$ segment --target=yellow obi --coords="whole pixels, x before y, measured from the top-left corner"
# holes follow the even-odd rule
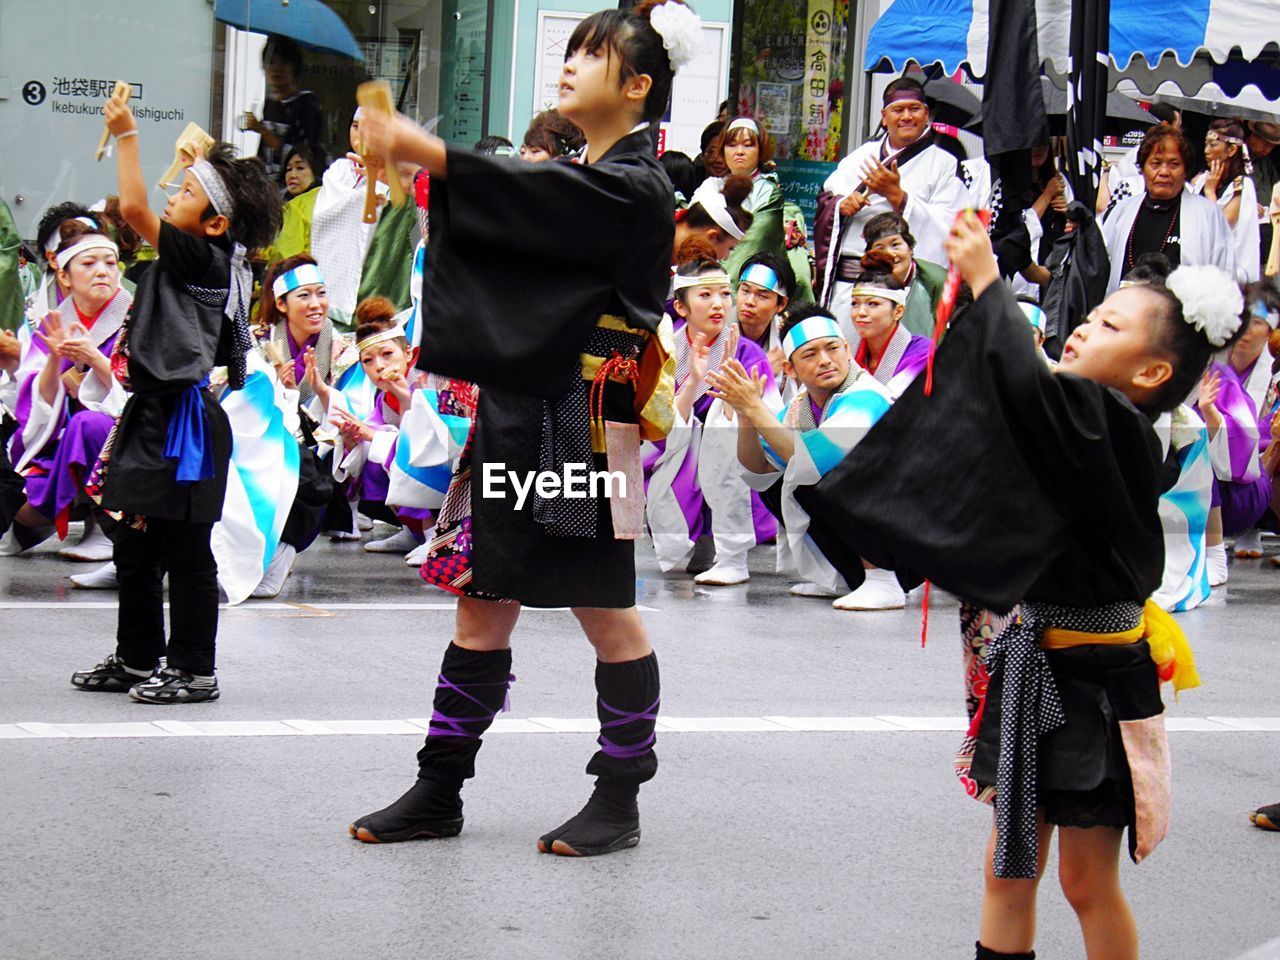
[[[1161,681],[1172,683],[1176,694],[1182,690],[1198,687],[1201,682],[1197,672],[1191,647],[1184,633],[1173,617],[1149,598],[1144,605],[1142,621],[1139,626],[1123,632],[1101,634],[1055,628],[1046,629],[1040,643],[1044,650],[1060,650],[1087,645],[1126,645],[1146,638]]]
[[[675,355],[672,322],[665,313],[656,333],[629,325],[623,316],[601,315],[595,326],[643,338],[645,345],[637,358],[638,374],[635,379],[635,411],[641,439],[653,441],[664,439],[670,431],[674,421],[674,405]],[[583,352],[580,357],[583,380],[593,381],[607,359]],[[630,382],[630,378],[623,376],[610,376],[616,382]]]

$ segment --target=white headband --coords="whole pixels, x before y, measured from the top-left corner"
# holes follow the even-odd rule
[[[703,286],[727,286],[731,283],[728,274],[724,272],[710,273],[695,276],[684,276],[677,274],[674,279],[673,287],[674,291]]]
[[[231,196],[227,189],[225,184],[217,170],[206,160],[202,159],[195,162],[189,169],[205,191],[216,213],[231,220],[234,211],[234,207]]]
[[[804,319],[789,329],[783,339],[783,350],[788,359],[799,349],[811,340],[830,338],[844,339],[843,335],[834,320],[826,316],[816,315]]]
[[[108,250],[119,259],[119,252],[117,244],[105,236],[95,234],[85,236],[65,250],[57,254],[56,261],[59,269],[64,269],[76,256],[91,250]]]
[[[277,299],[285,297],[288,293],[300,287],[316,284],[324,284],[325,280],[317,265],[309,263],[303,263],[276,278],[272,287],[272,293]]]
[[[720,185],[712,178],[703,182],[694,193],[689,206],[700,205],[717,225],[730,236],[740,241],[745,237],[745,232],[738,227],[731,216]]]
[[[98,224],[93,219],[83,216],[78,216],[66,221],[59,223],[45,243],[45,251],[48,253],[54,253],[62,242],[60,230],[62,223],[70,222],[74,221],[82,224],[94,230],[100,229]]]
[[[890,301],[898,305],[905,305],[909,292],[905,289],[891,289],[884,287],[861,285],[853,286],[849,297],[871,297]]]
[[[726,135],[736,129],[749,129],[759,137],[760,131],[759,125],[752,119],[747,117],[741,117],[731,121],[726,130]]]
[[[393,327],[373,334],[357,343],[357,353],[361,353],[367,348],[383,342],[398,339],[408,340],[405,328],[398,324]]]

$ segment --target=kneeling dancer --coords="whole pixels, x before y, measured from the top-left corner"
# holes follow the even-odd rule
[[[674,375],[669,326],[662,326],[673,236],[669,182],[652,154],[649,129],[666,110],[679,51],[695,48],[699,21],[681,2],[599,12],[583,21],[570,39],[561,80],[559,109],[586,134],[583,162],[530,164],[449,147],[404,119],[365,115],[366,145],[382,154],[424,165],[432,179],[429,243],[426,250],[422,364],[433,372],[478,383],[480,398],[470,452],[471,482],[469,520],[432,543],[433,558],[458,567],[456,633],[441,667],[429,733],[418,755],[418,780],[395,802],[350,824],[350,835],[367,843],[456,836],[463,826],[461,786],[472,774],[482,736],[504,705],[511,680],[510,637],[523,605],[571,608],[595,650],[600,747],[586,768],[598,781],[583,811],[538,840],[539,851],[571,856],[607,854],[639,843],[638,789],[656,773],[655,724],[660,697],[658,663],[635,609],[634,539],[641,534],[642,507],[618,490],[592,485],[588,496],[552,496],[547,476],[606,470],[626,477],[625,493],[633,497],[640,491],[639,440],[662,438],[671,425]],[[512,490],[538,474],[537,492]],[[448,498],[441,514],[454,515]]]

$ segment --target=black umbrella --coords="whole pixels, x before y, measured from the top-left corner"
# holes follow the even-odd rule
[[[925,95],[930,108],[933,121],[939,123],[962,128],[981,113],[981,102],[976,96],[962,85],[946,77],[938,77],[925,81],[924,86]]]
[[[1108,133],[1124,133],[1139,127],[1149,127],[1158,122],[1156,118],[1125,95],[1113,91],[1107,93],[1105,104],[1105,128]],[[1068,113],[1067,90],[1056,87],[1047,77],[1041,77],[1046,105],[1046,112],[1051,121],[1051,128],[1060,127],[1054,132],[1065,132],[1065,119]]]
[[[1127,96],[1113,91],[1108,93],[1106,99],[1106,114],[1103,133],[1121,135],[1139,127],[1149,127],[1158,122],[1156,118]],[[1050,134],[1056,136],[1064,135],[1066,131],[1066,119],[1068,111],[1067,91],[1054,85],[1048,77],[1040,76],[1041,87],[1045,102]],[[969,131],[981,136],[982,132],[982,118],[980,113],[964,127]]]

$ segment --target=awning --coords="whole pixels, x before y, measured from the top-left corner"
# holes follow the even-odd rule
[[[1225,63],[1235,47],[1245,61],[1255,60],[1269,43],[1275,43],[1280,22],[1280,0],[1111,0],[1110,49],[1112,63],[1122,71],[1137,57],[1154,67],[1168,54],[1184,67],[1199,55],[1207,55],[1216,63]],[[949,74],[963,68],[978,79],[985,74],[988,26],[987,0],[894,0],[869,32],[865,62],[868,70],[899,72],[910,60],[923,65],[941,63]],[[1067,73],[1070,0],[1035,0],[1041,55],[1058,73]]]
[[[318,51],[335,53],[359,61],[365,60],[362,49],[341,17],[321,0],[292,0],[286,4],[275,0],[215,0],[215,19],[242,30],[291,38],[303,46]]]

